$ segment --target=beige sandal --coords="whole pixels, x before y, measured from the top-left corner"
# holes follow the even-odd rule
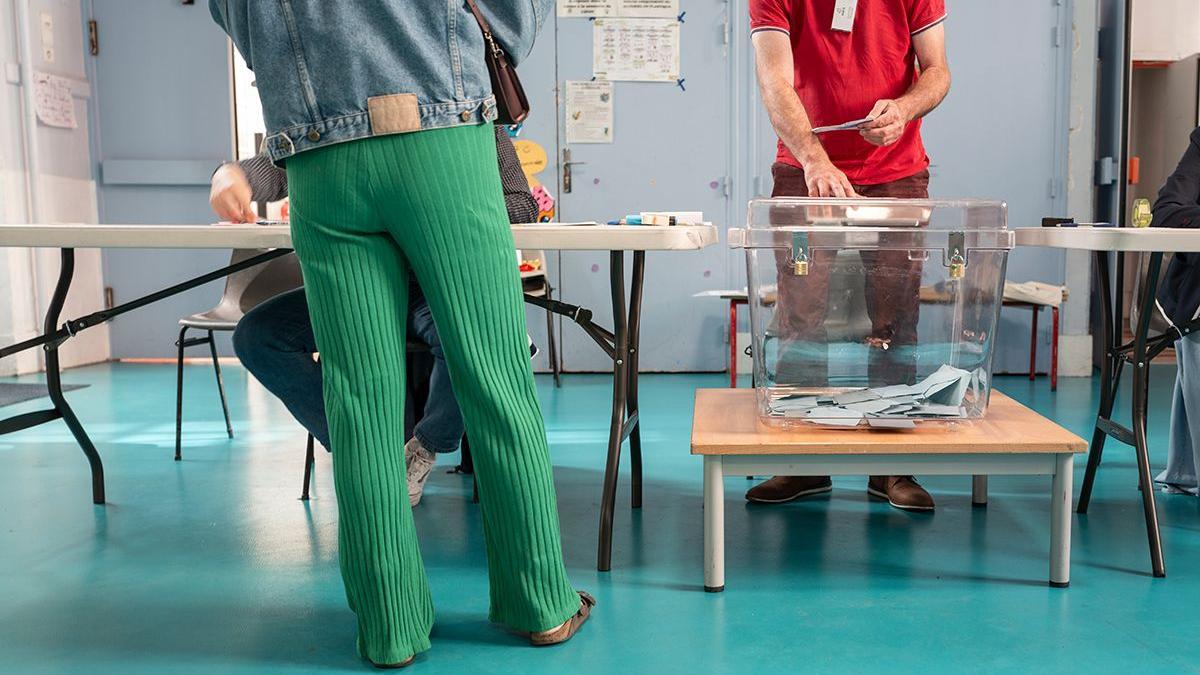
[[[415,654],[401,662],[389,664],[382,664],[371,661],[373,666],[378,669],[398,669],[406,667],[412,664],[415,659]]]
[[[581,601],[580,609],[569,619],[561,625],[550,630],[530,634],[529,638],[532,646],[548,646],[562,643],[570,639],[588,619],[591,610],[596,604],[596,600],[589,594],[583,591],[577,591]]]

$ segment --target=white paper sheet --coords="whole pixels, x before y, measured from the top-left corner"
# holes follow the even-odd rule
[[[679,79],[680,65],[679,23],[673,18],[669,19],[597,18],[593,23],[593,75],[599,80],[613,80],[675,82]]]
[[[613,143],[613,82],[598,80],[596,81],[566,81],[565,86],[566,143]]]
[[[34,85],[35,107],[37,119],[46,126],[70,129],[77,129],[77,120],[75,115],[74,102],[72,98],[70,81],[61,77],[39,72],[34,74]]]
[[[619,4],[618,12],[621,17],[645,17],[676,18],[679,13],[679,0],[618,0]]]
[[[618,0],[559,0],[557,4],[557,16],[563,17],[617,16]]]

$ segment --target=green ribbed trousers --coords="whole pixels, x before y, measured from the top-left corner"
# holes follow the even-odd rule
[[[498,173],[493,128],[485,124],[376,137],[300,153],[288,160],[292,237],[301,264],[322,367],[339,517],[339,558],[349,606],[357,615],[359,652],[376,663],[395,663],[428,648],[434,613],[406,489],[403,412],[408,270],[414,271],[432,311],[471,442],[481,502],[490,581],[491,619],[522,631],[542,631],[564,622],[578,609],[579,599],[566,577],[547,439],[529,361],[520,279]]]

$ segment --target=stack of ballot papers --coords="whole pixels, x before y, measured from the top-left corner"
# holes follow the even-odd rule
[[[980,383],[976,373],[947,365],[943,365],[933,373],[918,383],[846,390],[828,394],[799,394],[782,391],[770,393],[769,409],[771,417],[795,419],[820,425],[840,427],[853,427],[864,425],[874,428],[914,428],[916,421],[943,420],[967,417],[963,402],[968,391],[973,389],[977,394]]]

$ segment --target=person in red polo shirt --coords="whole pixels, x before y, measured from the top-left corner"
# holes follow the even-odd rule
[[[921,118],[935,108],[949,91],[950,73],[945,53],[944,0],[750,0],[749,7],[759,89],[779,139],[772,196],[928,198],[929,162],[920,135]],[[891,346],[915,345],[922,262],[909,260],[906,252],[875,251],[862,253],[867,274],[866,303],[872,326],[871,340]],[[816,264],[807,276],[779,274],[779,307],[793,307],[798,311],[776,311],[781,334],[822,341],[828,298],[829,266]],[[832,490],[829,476],[776,476],[747,491],[746,498],[752,502],[779,503]],[[871,476],[867,492],[906,510],[933,510],[933,498],[910,476]],[[909,381],[915,374],[915,363],[900,356],[909,350],[891,349],[872,356],[868,372],[873,384]],[[872,120],[854,129],[816,135],[812,129],[864,118]],[[819,365],[809,363],[807,376],[824,382]]]

